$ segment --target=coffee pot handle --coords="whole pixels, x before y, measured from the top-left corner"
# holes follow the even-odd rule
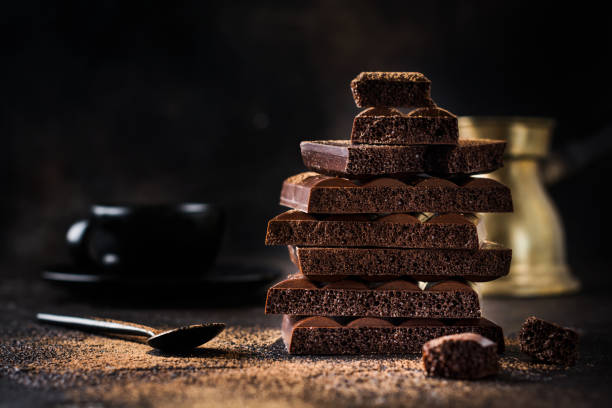
[[[543,163],[542,170],[542,178],[545,184],[550,185],[557,183],[569,175],[578,171],[590,163],[600,158],[608,153],[612,148],[612,124],[608,124],[595,134],[579,141],[570,143],[562,147],[562,149],[554,153]]]
[[[76,264],[84,265],[90,263],[90,257],[88,251],[88,245],[87,245],[90,228],[90,222],[86,218],[75,222],[69,227],[66,236],[66,241],[71,255]]]

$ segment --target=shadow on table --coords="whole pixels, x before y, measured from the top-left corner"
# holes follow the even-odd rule
[[[212,348],[201,347],[185,352],[165,352],[155,349],[148,351],[148,354],[156,356],[165,357],[175,357],[198,358],[225,357],[231,359],[239,358],[243,353],[238,353],[234,351],[230,351],[222,349],[216,348]]]

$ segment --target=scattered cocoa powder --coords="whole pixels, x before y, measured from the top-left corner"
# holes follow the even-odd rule
[[[517,406],[524,408],[547,405],[559,408],[601,405],[607,397],[606,357],[595,348],[586,352],[576,366],[569,370],[553,365],[533,362],[519,352],[518,340],[506,339],[506,352],[500,359],[500,375],[483,381],[457,381],[425,377],[421,367],[420,355],[380,357],[376,356],[314,357],[288,356],[280,339],[280,317],[263,315],[263,305],[250,308],[222,309],[122,309],[71,303],[58,298],[44,298],[46,291],[33,291],[34,284],[29,282],[21,288],[0,285],[0,406],[54,406],[189,407],[264,407],[445,406],[479,406],[484,407]],[[183,356],[165,355],[139,342],[90,334],[36,323],[33,318],[37,311],[87,316],[95,315],[142,323],[161,328],[210,321],[226,322],[227,329],[203,347]],[[517,329],[525,315],[521,310],[534,308],[533,301],[505,301],[485,302],[486,315]],[[545,310],[547,303],[540,303],[538,308]],[[513,321],[506,319],[510,315],[516,315]]]
[[[424,404],[444,405],[453,401],[490,401],[514,393],[512,385],[516,382],[535,381],[541,382],[559,375],[559,368],[528,362],[519,357],[516,341],[508,342],[509,352],[501,360],[501,375],[497,380],[474,383],[425,378],[421,369],[420,356],[396,357],[297,357],[286,354],[278,329],[263,327],[231,326],[207,345],[184,355],[165,355],[140,342],[87,334],[59,328],[39,327],[40,335],[23,337],[1,344],[0,351],[3,363],[1,374],[27,387],[61,390],[72,400],[85,404],[100,402],[111,405],[170,407],[175,406],[332,406],[342,401],[344,406],[367,405],[401,405],[418,406]],[[527,396],[523,402],[520,396],[511,395],[515,402],[530,406]]]

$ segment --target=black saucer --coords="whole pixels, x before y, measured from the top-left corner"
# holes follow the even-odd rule
[[[167,274],[143,275],[134,275],[106,273],[100,270],[83,268],[67,264],[45,267],[41,275],[44,280],[64,289],[73,297],[109,304],[120,303],[139,304],[147,307],[154,306],[185,306],[228,307],[264,303],[266,290],[275,281],[287,274],[281,267],[271,264],[240,263],[222,263],[214,267],[209,273],[199,276],[177,276],[176,272],[169,270]]]

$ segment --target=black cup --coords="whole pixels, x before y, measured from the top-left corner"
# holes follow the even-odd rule
[[[75,222],[69,229],[66,236],[70,251],[77,265],[96,268],[100,270],[133,274],[200,275],[210,270],[218,253],[223,234],[225,222],[224,212],[218,205],[201,203],[182,203],[173,205],[93,205],[88,219]]]

